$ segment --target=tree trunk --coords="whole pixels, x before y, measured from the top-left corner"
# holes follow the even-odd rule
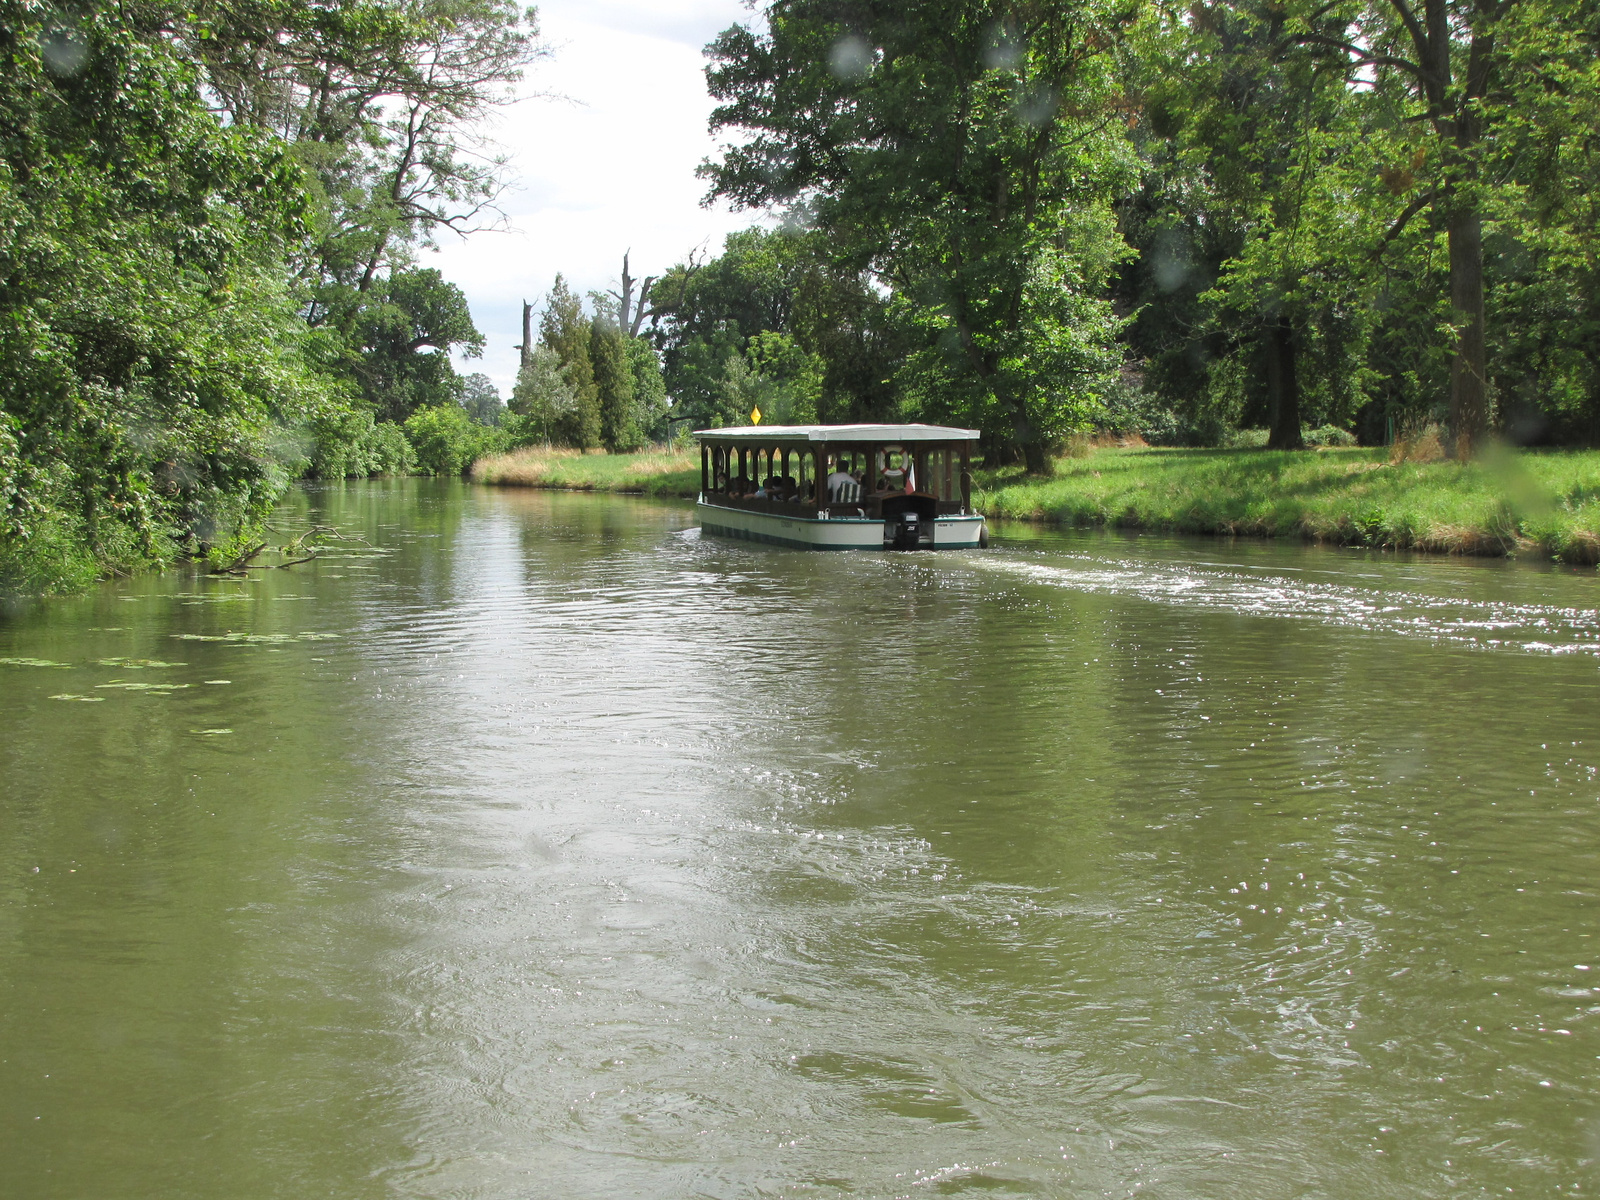
[[[519,347],[520,355],[519,368],[526,369],[532,357],[532,305],[524,300],[522,307],[522,342]]]
[[[1424,0],[1421,17],[1407,0],[1389,0],[1405,26],[1416,52],[1416,65],[1407,68],[1415,75],[1437,137],[1441,142],[1444,188],[1431,207],[1443,216],[1447,231],[1451,302],[1458,329],[1451,370],[1450,449],[1458,458],[1470,457],[1484,440],[1489,424],[1485,334],[1481,201],[1477,198],[1478,153],[1483,134],[1483,99],[1488,96],[1495,65],[1495,29],[1518,0]],[[1468,41],[1464,63],[1457,52],[1464,37]]]
[[[1481,216],[1474,206],[1458,201],[1449,216],[1447,226],[1452,307],[1459,328],[1451,375],[1450,439],[1455,456],[1464,459],[1470,457],[1481,444],[1488,430],[1488,399],[1486,373],[1485,312]]]
[[[1288,319],[1280,317],[1269,327],[1266,350],[1266,371],[1269,400],[1270,430],[1267,448],[1275,450],[1304,450],[1301,423],[1294,328]]]

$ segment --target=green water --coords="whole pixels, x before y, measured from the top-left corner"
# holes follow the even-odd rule
[[[115,584],[0,621],[0,659],[0,680],[0,1196],[20,1198],[982,1196],[1240,1198],[1591,1195],[1600,1189],[1600,778],[1600,581],[1593,572],[1258,545],[1003,530],[988,553],[814,555],[699,539],[687,505],[402,482],[313,491],[282,518],[336,522],[372,544],[243,583],[179,573]]]

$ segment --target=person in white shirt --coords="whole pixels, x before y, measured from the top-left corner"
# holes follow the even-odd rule
[[[854,487],[856,483],[855,478],[848,472],[846,459],[842,456],[836,460],[834,472],[828,476],[826,484],[830,499],[838,499],[841,488]]]

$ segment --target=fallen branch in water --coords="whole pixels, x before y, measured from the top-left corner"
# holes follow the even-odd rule
[[[218,574],[233,574],[238,573],[245,569],[248,563],[267,548],[267,543],[263,542],[237,556],[229,563],[215,567],[213,573]]]
[[[294,535],[274,551],[281,555],[301,555],[276,564],[251,562],[269,547],[264,541],[225,565],[214,568],[213,574],[241,576],[249,570],[284,569],[315,560],[328,543],[346,543],[371,547],[369,542],[359,534],[347,534],[333,526],[315,525]],[[283,532],[268,526],[269,531],[283,536]]]

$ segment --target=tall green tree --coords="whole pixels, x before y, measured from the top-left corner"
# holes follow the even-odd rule
[[[548,53],[538,37],[536,11],[505,0],[277,0],[209,0],[179,8],[158,0],[133,0],[132,19],[158,33],[203,69],[212,101],[231,124],[270,132],[292,145],[313,183],[314,231],[301,270],[314,289],[310,319],[349,325],[352,307],[391,270],[411,266],[413,250],[447,232],[464,232],[496,218],[495,202],[503,187],[502,164],[482,135],[485,117],[510,98],[526,67]]]
[[[637,448],[642,440],[636,422],[633,369],[627,351],[627,336],[612,318],[603,313],[595,313],[590,326],[589,353],[593,371],[599,411],[600,443],[611,453],[626,452]]]
[[[409,364],[396,360],[395,290],[411,287],[417,252],[447,234],[463,234],[497,221],[504,163],[483,135],[487,116],[509,100],[526,67],[548,53],[538,37],[536,11],[505,0],[280,0],[208,0],[182,8],[157,0],[133,0],[124,10],[130,20],[198,65],[210,105],[229,125],[268,133],[289,146],[306,185],[308,235],[292,248],[293,278],[306,320],[335,348],[330,360],[349,376],[382,419],[401,421],[420,404],[442,402],[458,385],[443,349],[433,339],[415,343]]]
[[[560,361],[564,376],[573,393],[571,408],[557,414],[553,432],[555,441],[580,449],[587,449],[600,445],[601,421],[598,391],[590,355],[590,323],[584,312],[582,300],[571,291],[562,276],[558,275],[547,298],[541,324],[541,341]]]
[[[782,335],[810,363],[820,363],[821,374],[807,402],[817,418],[834,421],[886,419],[899,411],[899,392],[894,377],[904,363],[904,346],[888,317],[885,301],[864,271],[834,262],[822,234],[787,227],[776,230],[753,228],[728,235],[721,253],[705,262],[696,255],[668,270],[650,291],[651,332],[662,349],[665,381],[679,411],[701,426],[745,420],[751,405],[732,399],[726,383],[731,369],[738,376],[771,374],[746,359],[753,340],[768,334]]]
[[[706,170],[715,194],[747,206],[787,206],[826,235],[841,259],[869,272],[893,296],[891,309],[912,342],[903,388],[914,411],[979,423],[1041,471],[1051,442],[1093,418],[1104,381],[1118,364],[1117,322],[1104,295],[1108,275],[1124,251],[1106,200],[1132,179],[1114,46],[1129,16],[1090,1],[1055,5],[811,0],[778,0],[766,8],[767,32],[736,25],[709,47],[714,130],[739,130],[742,139]]]
[[[91,8],[72,13],[6,0],[0,4],[0,588],[65,586],[94,574],[221,546],[262,519],[298,462],[276,434],[283,424],[310,418],[327,407],[329,392],[308,365],[304,334],[285,286],[284,257],[301,235],[306,211],[299,171],[281,143],[262,132],[226,125],[210,111],[203,72],[162,38],[142,36],[121,13]]]
[[[1253,423],[1264,415],[1271,449],[1302,448],[1301,422],[1308,398],[1322,419],[1345,417],[1358,405],[1368,288],[1371,272],[1358,197],[1369,184],[1349,171],[1353,152],[1366,164],[1359,115],[1344,74],[1300,41],[1284,5],[1229,0],[1195,10],[1191,20],[1141,40],[1139,70],[1147,76],[1146,122],[1161,127],[1149,167],[1164,184],[1161,212],[1131,213],[1145,262],[1129,274],[1144,288],[1134,344],[1160,329],[1202,356],[1202,370],[1179,370],[1178,381],[1200,381],[1204,407]],[[1158,384],[1176,383],[1169,372],[1157,372]],[[1326,23],[1335,32],[1341,27],[1337,16]]]
[[[1331,11],[1320,8],[1294,9],[1299,43],[1327,52],[1325,61],[1339,66],[1349,86],[1367,94],[1371,107],[1387,110],[1389,141],[1393,147],[1415,146],[1410,162],[1390,163],[1387,169],[1408,176],[1395,190],[1406,197],[1391,226],[1396,236],[1412,219],[1425,214],[1444,232],[1451,334],[1449,425],[1453,450],[1464,456],[1473,452],[1488,434],[1492,421],[1484,247],[1485,219],[1493,216],[1504,177],[1497,178],[1492,159],[1507,114],[1500,100],[1517,89],[1517,67],[1530,68],[1517,43],[1534,32],[1520,19],[1525,0],[1365,0],[1331,9],[1341,28],[1331,31],[1312,17]],[[1562,6],[1543,6],[1561,24]]]
[[[373,290],[369,303],[360,310],[352,334],[352,370],[366,398],[381,419],[401,423],[419,409],[462,402],[465,389],[450,359],[451,352],[458,349],[475,358],[485,346],[483,335],[475,328],[463,292],[433,268],[396,270]]]
[[[558,354],[548,346],[540,345],[535,347],[521,369],[508,407],[514,419],[510,432],[520,443],[554,445],[576,404],[576,391]]]
[[[649,340],[643,337],[632,336],[625,343],[633,388],[634,422],[642,437],[660,439],[666,437],[666,418],[670,412],[664,379],[658,355]]]
[[[481,373],[473,373],[462,378],[462,406],[475,423],[491,427],[500,427],[507,410],[498,389],[489,377]]]
[[[1491,302],[1486,315],[1490,370],[1505,432],[1519,441],[1580,441],[1600,445],[1600,5],[1593,0],[1522,0],[1499,34],[1505,55],[1500,87],[1489,105],[1495,136],[1488,166],[1493,176],[1517,185],[1497,188],[1484,243]]]

